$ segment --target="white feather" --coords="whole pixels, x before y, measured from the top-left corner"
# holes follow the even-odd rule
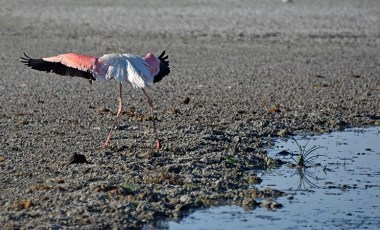
[[[144,59],[138,56],[127,54],[108,54],[99,58],[100,67],[93,73],[97,81],[102,81],[109,80],[113,78],[119,81],[125,81],[128,79],[134,88],[143,88],[151,86],[153,83],[153,75],[152,77],[149,70],[149,66],[144,60]]]

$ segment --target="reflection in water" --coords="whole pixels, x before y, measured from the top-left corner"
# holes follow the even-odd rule
[[[319,158],[328,156],[321,154],[317,151],[323,149],[327,150],[327,147],[314,145],[313,147],[307,148],[309,143],[312,138],[306,138],[306,143],[302,146],[296,139],[292,137],[293,143],[298,148],[298,152],[290,153],[284,150],[281,152],[286,152],[290,154],[290,159],[292,159],[295,164],[290,163],[286,164],[291,168],[295,168],[295,172],[291,174],[290,178],[297,174],[299,179],[298,182],[298,186],[297,190],[312,191],[311,188],[320,188],[317,184],[319,180],[323,179],[319,177],[313,172],[309,171],[309,168],[321,166],[314,162]],[[295,160],[294,156],[298,156]],[[325,166],[324,173],[326,173]],[[286,160],[285,158],[281,160]],[[311,181],[316,181],[315,183]]]
[[[317,184],[312,182],[311,180],[319,181],[318,180],[320,179],[318,177],[314,175],[305,168],[298,167],[296,168],[296,172],[294,172],[292,176],[294,176],[296,173],[299,178],[298,182],[298,186],[297,190],[301,190],[312,191],[308,189],[310,188],[318,188],[318,186]]]

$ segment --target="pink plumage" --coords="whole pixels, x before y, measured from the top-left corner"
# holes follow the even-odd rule
[[[43,58],[42,59],[47,62],[61,63],[62,64],[68,67],[75,68],[79,70],[94,70],[96,66],[97,62],[97,57],[93,56],[89,56],[80,54],[70,53],[66,53],[68,54],[63,54],[51,57]]]
[[[145,62],[150,66],[150,71],[152,76],[158,75],[157,74],[160,70],[160,60],[153,55],[154,54],[148,53],[144,58]]]

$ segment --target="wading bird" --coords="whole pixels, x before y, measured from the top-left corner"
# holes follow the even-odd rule
[[[52,72],[60,75],[64,75],[80,77],[87,79],[92,83],[92,81],[105,81],[113,79],[118,80],[119,90],[119,104],[116,119],[110,130],[106,140],[103,146],[106,148],[109,146],[110,137],[122,110],[122,82],[128,80],[134,88],[141,89],[147,99],[151,112],[153,124],[153,131],[156,138],[156,147],[158,151],[161,147],[161,145],[156,128],[153,107],[153,102],[149,95],[146,93],[145,88],[153,85],[153,83],[159,82],[164,77],[170,73],[168,57],[163,50],[162,54],[157,57],[149,52],[145,57],[128,54],[106,54],[101,57],[83,55],[81,54],[69,53],[45,58],[35,59],[31,58],[24,53],[24,57],[21,57],[21,62],[27,66],[39,71]]]

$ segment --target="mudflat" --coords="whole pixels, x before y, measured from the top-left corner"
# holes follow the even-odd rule
[[[322,133],[357,126],[380,125],[380,2],[376,0],[300,1],[215,1],[88,1],[38,1],[0,0],[0,59],[2,64],[0,82],[0,225],[9,228],[139,228],[156,219],[179,218],[195,208],[223,204],[235,204],[248,208],[260,205],[256,198],[275,198],[283,193],[271,189],[259,190],[252,186],[261,180],[249,170],[265,166],[265,153],[262,149],[267,138],[306,132]],[[109,53],[127,53],[143,55],[149,52],[158,54],[165,49],[170,59],[171,74],[148,90],[154,101],[159,134],[163,144],[162,151],[156,152],[148,107],[144,94],[126,83],[124,89],[124,111],[111,140],[109,149],[101,148],[117,111],[117,82],[89,84],[86,80],[33,71],[19,63],[22,52],[37,58],[70,52],[94,55]],[[69,162],[72,154],[83,154],[88,162],[81,164]]]

